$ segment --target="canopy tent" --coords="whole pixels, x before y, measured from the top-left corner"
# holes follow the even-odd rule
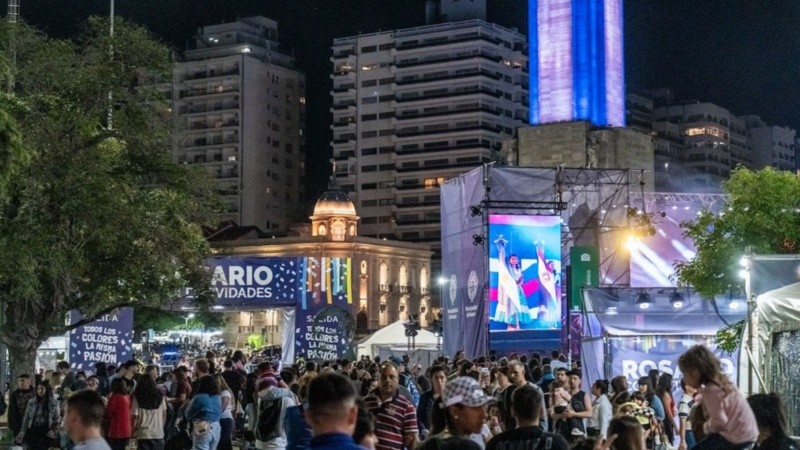
[[[405,335],[405,330],[404,321],[400,320],[393,323],[377,331],[359,343],[357,349],[357,356],[360,358],[365,355],[372,357],[379,354],[381,348],[389,349],[393,352],[408,352],[408,339]],[[434,334],[427,330],[421,329],[415,338],[415,349],[435,350],[438,348],[439,340]]]
[[[583,288],[584,319],[581,354],[584,371],[583,382],[588,385],[598,379],[608,379],[617,375],[625,375],[631,385],[653,368],[673,374],[677,371],[677,357],[693,345],[702,344],[713,347],[712,337],[720,328],[743,319],[747,309],[744,299],[732,297],[715,298],[716,310],[712,302],[704,300],[692,289],[660,288],[639,289],[629,288]],[[738,359],[735,355],[723,355],[718,351],[723,362],[723,369],[735,377]]]

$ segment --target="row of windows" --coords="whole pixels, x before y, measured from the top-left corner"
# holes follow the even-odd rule
[[[368,96],[361,99],[361,104],[374,104],[378,103],[389,102],[395,100],[395,94],[387,94],[389,95],[375,96]]]
[[[361,53],[369,53],[379,51],[384,51],[393,49],[396,45],[392,42],[393,43],[389,43],[378,45],[364,46],[360,48]]]
[[[389,111],[391,112],[386,112],[378,114],[361,114],[361,121],[369,121],[381,119],[389,119],[395,117],[395,111]],[[352,118],[350,118],[352,122]]]
[[[366,165],[361,168],[362,173],[367,173],[381,171],[387,171],[394,170],[394,163],[389,164],[373,165]]]
[[[394,152],[394,146],[384,146],[380,147],[376,147],[364,148],[360,151],[362,156],[367,156],[379,154],[389,154]]]
[[[392,221],[392,217],[390,216],[385,216],[383,217],[365,217],[361,219],[361,223],[364,225],[374,224],[379,223],[391,223]]]
[[[394,77],[390,77],[386,78],[367,80],[363,80],[361,83],[361,87],[373,87],[377,85],[381,85],[382,86],[387,85],[391,85],[395,81]]]

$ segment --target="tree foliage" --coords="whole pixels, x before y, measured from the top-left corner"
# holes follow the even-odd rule
[[[7,194],[0,204],[0,303],[6,304],[0,339],[9,347],[13,367],[15,355],[29,365],[36,348],[48,337],[66,332],[65,317],[68,310],[77,309],[90,319],[119,306],[160,305],[174,298],[183,286],[194,286],[197,292],[208,292],[204,262],[209,250],[200,228],[208,224],[215,201],[215,184],[204,174],[170,161],[171,113],[159,85],[169,87],[171,62],[168,49],[153,39],[144,29],[118,20],[113,38],[109,36],[108,22],[94,17],[87,24],[86,32],[79,40],[54,40],[26,26],[3,24],[0,28],[0,42],[10,42],[7,35],[13,32],[17,55],[13,93],[4,97],[0,106],[17,122],[22,145],[28,149],[30,161],[9,182]],[[113,99],[113,127],[108,127],[109,98]]]
[[[739,261],[748,249],[754,254],[795,254],[800,252],[800,179],[794,173],[767,168],[757,171],[739,168],[732,173],[731,179],[723,183],[724,192],[728,195],[724,210],[716,214],[703,210],[696,220],[682,224],[685,236],[692,239],[697,248],[696,257],[690,261],[676,263],[676,274],[680,282],[694,286],[703,297],[708,298],[731,291],[743,291],[743,280],[739,275],[741,268]],[[736,347],[741,338],[742,324],[734,324],[718,333],[717,342],[724,348]]]

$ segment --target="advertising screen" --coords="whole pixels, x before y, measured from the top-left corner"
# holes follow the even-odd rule
[[[491,214],[489,218],[489,270],[490,274],[489,311],[490,332],[502,331],[556,329],[561,329],[561,294],[562,290],[561,275],[561,217],[555,216]]]

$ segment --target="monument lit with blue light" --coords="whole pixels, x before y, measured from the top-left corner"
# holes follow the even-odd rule
[[[530,113],[529,122],[533,125],[556,122],[586,120],[598,126],[625,127],[625,102],[623,35],[623,0],[529,0]]]

